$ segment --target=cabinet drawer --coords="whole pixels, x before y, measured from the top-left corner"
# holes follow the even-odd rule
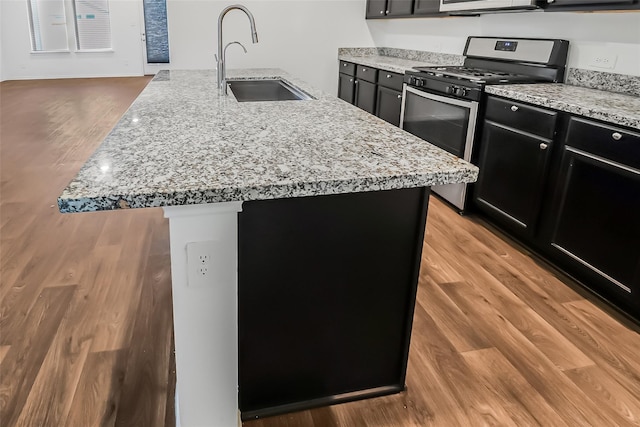
[[[370,67],[361,65],[357,65],[356,70],[356,75],[359,79],[367,81],[372,83],[376,83],[377,74],[378,70]]]
[[[395,73],[382,70],[379,70],[378,74],[377,83],[382,86],[398,91],[402,91],[402,88],[404,75],[402,74]]]
[[[340,61],[339,72],[342,73],[352,76],[355,76],[355,72],[356,64],[344,61]]]
[[[526,132],[549,139],[553,138],[557,116],[557,112],[509,100],[489,97],[487,103],[485,117],[489,120]]]
[[[640,169],[640,133],[633,132],[625,129],[614,126],[599,123],[577,117],[571,117],[566,137],[566,144],[571,146],[599,156],[611,160]]]

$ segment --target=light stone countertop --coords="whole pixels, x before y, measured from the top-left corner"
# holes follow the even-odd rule
[[[449,54],[444,53],[401,49],[383,47],[381,48],[339,48],[338,53],[338,59],[340,60],[402,74],[417,67],[448,65],[462,65],[464,58],[462,55]]]
[[[338,56],[339,60],[350,62],[383,70],[402,74],[417,67],[441,65],[427,62],[394,57],[381,55],[365,55],[361,56],[342,54]]]
[[[255,70],[228,70],[229,78],[267,78],[281,77],[317,99],[305,101],[256,102],[238,103],[231,93],[228,97],[218,96],[215,71],[163,71],[147,86],[60,196],[57,201],[61,212],[76,212],[284,198],[382,190],[476,181],[478,171],[476,167],[388,123],[335,97],[322,92],[276,68]]]
[[[613,124],[640,129],[640,97],[595,89],[563,84],[515,84],[513,85],[489,85],[485,88],[488,93],[541,106],[607,122]]]

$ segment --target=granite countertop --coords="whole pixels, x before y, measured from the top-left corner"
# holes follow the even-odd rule
[[[543,84],[486,85],[486,92],[504,97],[574,114],[636,129],[640,129],[640,97],[636,96],[571,85],[550,83]]]
[[[282,198],[381,190],[475,181],[478,171],[476,167],[386,122],[335,97],[322,92],[280,70],[262,69],[258,70],[228,70],[229,78],[268,78],[281,77],[317,99],[307,101],[237,102],[233,95],[221,97],[216,89],[216,73],[210,70],[161,72],[152,80],[57,200],[61,212],[75,212]]]
[[[462,65],[464,57],[460,55],[421,51],[391,48],[340,48],[338,51],[338,60],[350,62],[383,70],[402,74],[417,67],[445,65]]]
[[[383,70],[402,74],[417,67],[426,66],[433,66],[438,64],[431,63],[394,57],[375,54],[359,56],[346,54],[342,54],[338,56],[339,60],[350,62]]]

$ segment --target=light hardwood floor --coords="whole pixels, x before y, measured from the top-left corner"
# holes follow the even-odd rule
[[[0,145],[0,426],[174,426],[172,327],[168,227],[159,209],[60,215],[55,199],[145,85],[149,78],[119,78],[12,82],[0,83],[1,124]],[[247,422],[245,427],[420,426],[640,426],[640,330],[476,217],[461,217],[434,197],[430,203],[405,393]]]

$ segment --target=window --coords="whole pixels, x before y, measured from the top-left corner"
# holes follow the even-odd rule
[[[35,52],[68,51],[69,47],[69,32],[75,35],[75,46],[78,51],[111,49],[111,32],[108,0],[28,0],[32,50]],[[72,22],[67,21],[67,10],[73,10]]]
[[[76,46],[78,50],[111,49],[111,37],[108,0],[74,0],[76,35]]]
[[[67,24],[66,19],[64,0],[28,0],[31,35],[32,51],[51,51],[68,50]]]

